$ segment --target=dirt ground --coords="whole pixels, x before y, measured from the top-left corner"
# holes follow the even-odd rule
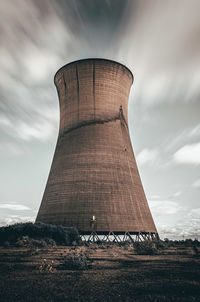
[[[176,248],[172,248],[163,251],[158,255],[147,256],[143,255],[136,255],[132,246],[122,246],[112,245],[110,246],[92,244],[88,246],[72,247],[57,247],[38,249],[9,247],[9,248],[0,247],[0,302],[26,302],[83,301],[113,301],[139,301],[144,302],[179,301],[183,302],[200,301],[200,260],[198,251],[195,252],[192,247]],[[65,256],[72,253],[83,254],[87,256],[87,268],[82,270],[78,269],[67,269],[61,265]]]

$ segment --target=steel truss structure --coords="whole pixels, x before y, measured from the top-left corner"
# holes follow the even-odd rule
[[[136,242],[148,240],[152,241],[153,240],[159,240],[159,236],[158,233],[148,232],[138,232],[130,233],[132,232],[116,233],[112,231],[111,231],[106,234],[102,234],[95,231],[93,231],[89,234],[80,234],[81,239],[82,241],[91,242],[114,242],[118,243],[127,241]]]

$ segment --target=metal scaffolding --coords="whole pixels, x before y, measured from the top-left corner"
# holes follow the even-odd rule
[[[89,235],[87,234],[81,234],[80,236],[82,241],[87,242],[104,242],[113,242],[117,243],[129,241],[133,243],[136,242],[144,241],[149,240],[147,241],[159,240],[159,237],[157,233],[149,232],[138,232],[133,233],[127,232],[120,234],[111,231],[106,234],[99,234],[98,232],[94,231],[92,231]]]

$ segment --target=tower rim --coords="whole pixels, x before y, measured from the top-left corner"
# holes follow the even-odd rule
[[[61,70],[64,69],[69,66],[73,64],[76,64],[81,62],[90,61],[105,61],[109,62],[114,63],[125,68],[130,74],[132,78],[132,84],[134,80],[134,77],[132,71],[125,65],[114,60],[105,58],[86,58],[84,59],[79,59],[68,63],[64,65],[58,69],[54,76],[54,81],[55,85],[56,83],[55,81],[56,77]]]

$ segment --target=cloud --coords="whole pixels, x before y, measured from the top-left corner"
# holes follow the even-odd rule
[[[142,90],[141,100],[142,99],[145,103],[146,101],[144,100],[148,100],[148,106],[151,106],[161,102],[162,99],[163,101],[163,95],[167,94],[169,88],[167,87],[170,86],[170,81],[167,75],[165,74],[158,74],[160,75],[156,75],[148,80],[145,85],[145,89]]]
[[[198,91],[199,75],[196,68],[192,72],[193,76],[184,70],[188,68],[188,59],[194,65],[193,61],[198,62],[199,54],[197,41],[199,24],[197,11],[193,7],[200,7],[196,1],[193,6],[186,1],[174,3],[164,3],[152,1],[144,2],[112,0],[108,1],[83,1],[79,0],[73,1],[50,1],[44,0],[43,2],[30,0],[29,2],[16,0],[15,8],[7,1],[2,6],[2,12],[0,20],[1,39],[5,42],[0,46],[0,66],[3,71],[0,76],[1,104],[5,115],[3,120],[5,130],[10,122],[13,127],[7,134],[11,136],[29,141],[36,140],[55,140],[56,132],[52,132],[51,128],[57,129],[57,124],[49,120],[43,122],[41,118],[46,118],[45,113],[50,103],[53,112],[58,106],[57,97],[53,85],[53,75],[59,67],[73,60],[91,56],[106,57],[123,62],[136,72],[135,88],[133,92],[135,102],[151,106],[160,103],[183,99],[182,95],[188,98]],[[185,87],[188,87],[187,73],[190,78],[190,87],[188,92],[184,93]],[[188,46],[187,39],[192,40],[197,47]],[[174,61],[179,64],[179,68],[174,69]],[[189,13],[191,17],[190,22],[185,21]],[[157,51],[158,42],[161,48]],[[20,129],[14,131],[15,127]]]
[[[129,15],[129,21],[127,26],[122,26],[121,34],[118,38],[119,47],[118,48],[119,58],[133,70],[135,74],[134,93],[133,91],[134,102],[140,105],[145,105],[145,107],[154,107],[159,104],[179,102],[179,104],[197,102],[200,90],[199,85],[199,57],[200,45],[198,36],[200,32],[198,13],[197,12],[200,8],[200,3],[197,1],[187,2],[189,1],[176,1],[175,5],[173,1],[151,1],[140,1],[137,5],[133,2],[133,6],[129,14],[125,15],[124,20]]]
[[[27,72],[27,75],[30,81],[34,81],[34,83],[40,83],[44,81],[55,72],[55,66],[59,66],[60,60],[56,55],[57,54],[50,53],[46,50],[41,51],[40,49],[35,47],[32,45],[28,47],[27,48],[25,55],[24,53],[24,58],[23,63],[25,68]]]
[[[200,231],[196,224],[191,223],[190,225],[186,225],[185,223],[180,223],[176,225],[160,225],[158,228],[159,234],[161,238],[162,239],[166,238],[174,240],[181,240],[188,239],[193,238],[191,239],[196,239],[200,240]],[[197,222],[200,223],[200,220]]]
[[[182,193],[182,191],[175,191],[174,193],[170,194],[169,195],[164,197],[160,195],[152,195],[148,196],[148,200],[154,204],[155,203],[158,201],[159,202],[168,201],[166,202],[171,201],[173,201],[173,199],[177,199],[177,197],[179,197]]]
[[[2,141],[0,145],[0,155],[3,156],[17,156],[22,154],[23,153],[23,149],[17,144],[13,142],[4,142]]]
[[[165,148],[168,152],[174,150],[176,150],[182,145],[186,142],[188,141],[188,139],[189,131],[186,129],[180,131],[178,131],[180,132],[176,134],[176,136],[174,135],[166,140],[165,144]]]
[[[194,208],[196,209],[191,209],[187,215],[193,219],[197,219],[196,218],[200,220],[200,208]],[[200,224],[199,227],[200,229]]]
[[[156,200],[161,199],[161,196],[159,195],[152,195],[147,199],[152,200]]]
[[[158,151],[156,150],[151,150],[146,148],[142,150],[136,157],[137,162],[139,165],[152,164],[156,161],[158,155]]]
[[[19,140],[30,141],[34,140],[43,141],[47,141],[51,140],[56,137],[56,134],[58,126],[58,113],[57,109],[46,107],[43,113],[43,118],[41,118],[40,113],[31,124],[29,121],[18,120],[12,120],[2,116],[0,120],[0,128],[2,128],[2,132],[6,133],[6,134]],[[6,148],[9,152],[11,148],[9,148],[12,144],[5,141],[4,146],[0,146],[0,151]],[[17,146],[13,144],[13,150],[17,150]],[[4,126],[6,122],[6,127]]]
[[[183,215],[177,215],[175,225],[174,223],[170,224],[163,224],[161,220],[160,222],[157,226],[161,238],[178,239],[178,240],[182,239],[191,238],[200,240],[200,208],[197,208],[193,209],[185,209],[185,211]]]
[[[198,179],[191,185],[195,188],[200,188],[200,179]]]
[[[13,224],[18,223],[30,222],[34,222],[35,221],[35,217],[29,216],[24,216],[14,215],[10,215],[6,217],[1,217],[0,220],[0,226],[4,226]]]
[[[2,114],[0,116],[0,126],[5,127],[9,127],[11,124],[10,120],[7,118],[9,117],[7,117]]]
[[[42,121],[31,125],[29,125],[23,122],[19,122],[14,132],[18,138],[28,141],[33,140],[47,141],[48,140],[52,137],[52,133],[55,137],[55,129],[51,122],[45,121],[42,122]]]
[[[30,208],[24,205],[20,204],[10,204],[6,203],[4,204],[0,204],[0,208],[2,209],[6,209],[16,211],[32,210]]]
[[[180,164],[186,164],[199,165],[200,163],[200,143],[196,143],[198,144],[190,144],[186,145],[181,148],[173,155],[173,159],[175,163]]]
[[[193,128],[189,133],[189,136],[192,137],[200,138],[200,124],[199,124]]]
[[[196,143],[195,139],[196,140],[199,140],[200,138],[200,124],[199,124],[195,126],[189,126],[191,127],[186,126],[186,129],[179,131],[179,132],[176,136],[171,139],[167,139],[169,140],[166,142],[166,149],[168,150],[172,149],[176,149],[185,143],[189,141]]]
[[[169,200],[149,200],[149,205],[152,211],[153,215],[158,216],[167,215],[171,215],[175,214],[180,211],[183,210],[183,207],[178,204],[177,202]]]
[[[178,197],[183,193],[181,191],[178,191],[174,193],[173,195],[174,197]]]
[[[175,193],[171,194],[170,199],[162,199],[161,196],[155,195],[148,199],[150,208],[156,223],[157,230],[161,238],[177,239],[177,240],[189,238],[200,238],[200,208],[195,208],[191,209],[189,204],[186,206],[182,204],[182,201],[176,202],[176,198],[180,196],[183,193],[180,191],[176,191]]]

